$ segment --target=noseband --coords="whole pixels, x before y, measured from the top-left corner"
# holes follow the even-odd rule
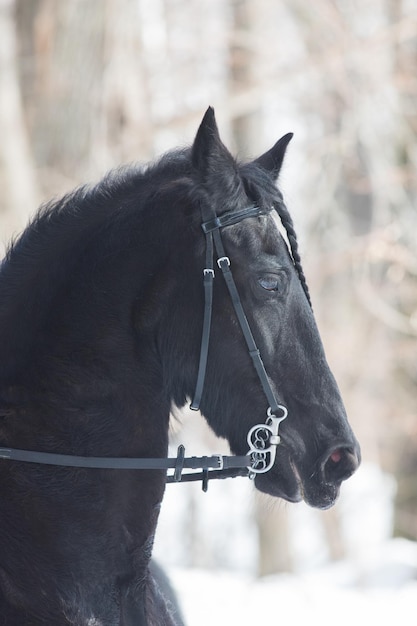
[[[164,458],[86,457],[7,448],[0,447],[0,459],[60,466],[107,469],[150,470],[174,469],[173,475],[167,476],[167,483],[202,480],[203,491],[207,491],[208,479],[247,476],[252,479],[258,474],[268,472],[274,464],[277,446],[280,444],[279,425],[287,416],[287,409],[277,401],[269,380],[258,348],[256,344],[241,302],[231,269],[231,261],[225,253],[221,235],[221,229],[238,223],[245,219],[267,214],[271,211],[252,206],[239,211],[230,211],[219,216],[215,215],[201,224],[206,238],[206,258],[203,279],[205,297],[204,318],[197,381],[193,400],[190,406],[191,410],[199,410],[205,381],[211,325],[213,297],[213,283],[215,275],[214,250],[216,251],[217,265],[223,276],[252,361],[268,403],[265,423],[254,425],[247,434],[248,452],[246,456],[214,455],[210,457],[185,457],[185,448],[181,444],[178,448],[176,457]],[[201,469],[202,472],[183,473],[183,469]]]

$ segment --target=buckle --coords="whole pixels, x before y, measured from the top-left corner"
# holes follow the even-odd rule
[[[217,260],[217,263],[220,269],[223,269],[222,262],[225,262],[228,267],[231,265],[229,257],[225,256],[221,257]]]

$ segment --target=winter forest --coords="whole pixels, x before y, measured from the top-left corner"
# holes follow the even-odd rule
[[[366,611],[381,624],[390,623],[417,601],[417,3],[411,0],[121,0],[0,0],[0,245],[2,257],[8,241],[21,230],[40,203],[104,175],[111,168],[133,161],[147,162],[170,148],[190,144],[206,107],[214,106],[224,143],[243,160],[259,155],[287,132],[295,132],[279,182],[297,229],[317,322],[352,425],[361,444],[363,460],[360,470],[343,488],[339,503],[325,513],[261,497],[245,479],[220,481],[203,494],[199,485],[167,486],[154,553],[171,574],[190,624],[252,624],[258,615],[272,624],[331,623],[351,619],[364,624]],[[182,441],[191,455],[224,451],[224,444],[210,433],[201,418],[187,411],[172,417],[172,450]],[[329,616],[320,612],[326,602]]]

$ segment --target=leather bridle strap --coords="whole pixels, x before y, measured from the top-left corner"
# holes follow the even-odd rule
[[[217,216],[203,223],[202,228],[206,236],[206,267],[203,271],[204,275],[205,307],[199,365],[195,394],[190,409],[199,410],[207,366],[212,307],[214,270],[213,257],[213,236],[218,259],[217,263],[223,274],[232,302],[236,315],[248,348],[249,353],[269,404],[270,410],[273,414],[282,412],[281,407],[278,403],[267,376],[264,365],[244,311],[230,267],[230,259],[226,256],[220,232],[220,228],[238,223],[244,219],[251,217],[257,217],[268,212],[257,207],[249,207],[240,211],[226,213],[221,216]]]
[[[214,238],[218,259],[217,263],[222,271],[232,302],[237,318],[247,345],[249,354],[255,367],[257,374],[269,404],[270,409],[273,414],[281,413],[281,406],[277,401],[267,376],[265,368],[258,348],[255,341],[242,305],[230,267],[230,259],[225,254],[221,236],[219,231],[215,231]]]
[[[170,484],[182,482],[202,481],[202,490],[207,492],[209,479],[222,479],[231,477],[248,476],[248,469],[251,465],[252,459],[251,455],[243,456],[231,456],[218,454],[208,457],[185,457],[185,447],[181,444],[178,448],[176,457],[162,458],[97,457],[90,457],[31,451],[18,449],[0,448],[0,459],[57,466],[97,469],[126,470],[174,470],[173,474],[167,476],[166,483]],[[203,472],[193,472],[183,473],[184,469],[201,469]]]
[[[241,477],[248,477],[248,469],[231,468],[229,469],[214,470],[209,471],[205,469],[201,472],[191,472],[182,474],[181,479],[179,480],[175,478],[175,475],[167,476],[166,484],[173,484],[177,482],[202,482],[203,491],[207,491],[208,481],[212,480]]]
[[[212,313],[214,272],[213,257],[214,252],[213,247],[213,233],[210,231],[206,233],[206,250],[205,267],[203,271],[204,299],[205,304],[204,309],[203,327],[200,352],[199,364],[197,380],[194,397],[189,407],[193,410],[199,410],[203,391],[207,365]]]
[[[256,206],[252,206],[238,211],[230,211],[218,216],[216,216],[202,224],[202,228],[204,233],[212,232],[220,228],[236,224],[249,217],[257,217],[265,214],[269,212]]]
[[[178,448],[176,457],[162,458],[97,457],[90,457],[31,451],[18,449],[0,448],[0,459],[57,466],[97,469],[128,470],[174,470],[173,474],[166,477],[167,484],[181,482],[202,481],[203,491],[207,492],[209,479],[220,479],[241,476],[248,476],[248,468],[252,462],[251,456],[231,456],[218,454],[208,457],[185,457],[185,447],[181,444]],[[183,473],[183,469],[202,469],[202,472],[195,472]]]
[[[100,457],[91,457],[70,455],[5,448],[0,448],[0,459],[49,465],[84,468],[138,470],[173,469],[180,473],[185,469],[198,469],[233,470],[247,467],[251,461],[250,456],[227,456],[218,454],[208,457],[184,457],[185,451],[184,446],[179,446],[177,457],[161,458]]]

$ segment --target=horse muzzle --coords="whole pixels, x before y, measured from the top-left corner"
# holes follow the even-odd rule
[[[256,487],[260,490],[276,497],[280,497],[290,502],[297,502],[303,500],[312,507],[322,509],[327,509],[333,506],[339,495],[342,482],[348,479],[358,469],[360,462],[360,448],[356,441],[334,445],[311,464],[304,459],[300,461],[296,460],[284,443],[279,451],[273,468],[267,473],[256,476],[255,481]]]

